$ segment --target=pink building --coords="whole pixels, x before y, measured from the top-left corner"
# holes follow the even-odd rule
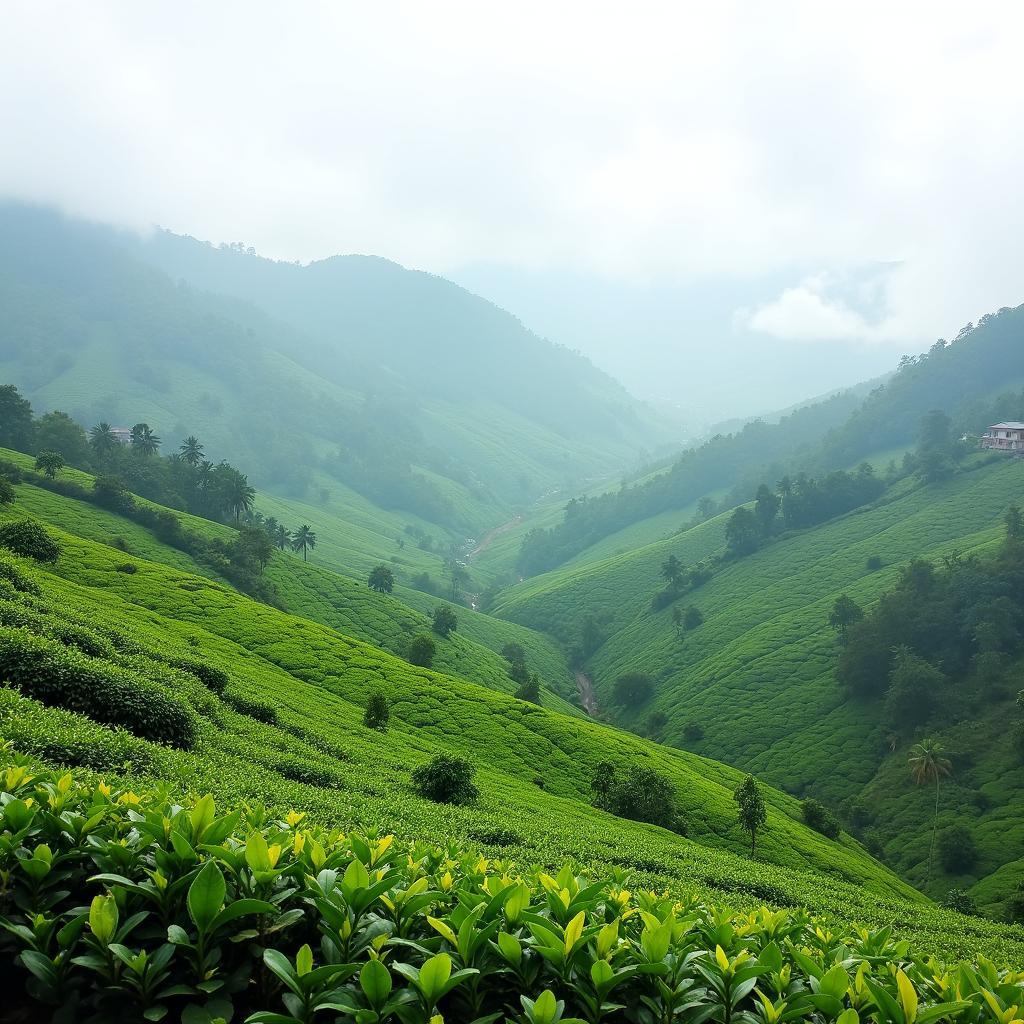
[[[981,439],[981,446],[985,449],[1016,452],[1024,455],[1024,422],[1011,421],[991,425]]]

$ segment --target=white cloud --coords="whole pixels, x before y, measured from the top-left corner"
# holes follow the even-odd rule
[[[752,316],[752,327],[788,337],[867,337],[906,345],[945,333],[981,312],[1024,299],[1017,249],[1024,230],[1024,205],[1016,201],[1024,167],[1024,77],[1018,73],[1024,6],[979,0],[965,13],[957,3],[748,3],[602,5],[529,1],[511,6],[462,2],[365,4],[310,0],[290,7],[250,0],[148,4],[60,2],[8,5],[0,38],[0,193],[56,202],[73,212],[136,226],[156,223],[215,240],[241,240],[270,255],[307,260],[345,251],[373,252],[444,274],[479,261],[587,273],[622,281],[681,282],[791,274],[795,284]],[[882,261],[901,261],[886,286],[884,312],[866,315],[858,301],[807,285],[806,272],[826,266],[841,274]]]

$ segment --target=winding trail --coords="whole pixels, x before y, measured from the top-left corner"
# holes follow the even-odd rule
[[[517,515],[511,520],[489,531],[469,554],[470,559],[476,557],[488,548],[498,536],[518,526],[522,521],[522,515]]]
[[[583,671],[575,671],[575,677],[581,701],[582,706],[589,716],[595,717],[598,712],[598,706],[592,681]]]

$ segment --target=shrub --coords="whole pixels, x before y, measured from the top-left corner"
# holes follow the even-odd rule
[[[645,731],[649,738],[658,738],[668,723],[668,715],[663,711],[653,711],[648,715]]]
[[[370,694],[365,708],[363,720],[364,725],[383,732],[387,730],[390,714],[390,707],[387,699],[380,691],[375,691]]]
[[[198,733],[198,725],[193,713],[163,688],[126,669],[94,659],[52,640],[35,636],[27,630],[2,628],[0,632],[0,661],[4,666],[4,683],[45,705],[65,708],[107,725],[122,726],[138,736],[172,746],[188,749],[194,746]]]
[[[946,908],[965,915],[978,916],[978,908],[974,899],[966,890],[955,888],[948,891],[942,903]]]
[[[60,545],[39,523],[25,519],[0,525],[0,545],[18,554],[45,563],[55,563],[60,555]]]
[[[407,656],[407,660],[414,665],[427,668],[431,668],[436,652],[436,644],[428,634],[421,633],[414,636],[409,644]]]
[[[654,770],[641,765],[632,764],[627,767],[624,773],[620,773],[610,761],[598,763],[590,786],[595,793],[595,805],[620,817],[654,824],[669,829],[679,830],[675,800],[675,790],[670,780]]]
[[[978,856],[978,850],[972,833],[966,826],[957,824],[948,828],[939,835],[937,846],[940,862],[947,873],[960,874],[970,870],[976,863]]]
[[[264,724],[277,725],[279,720],[276,709],[272,706],[263,702],[245,697],[235,692],[227,691],[222,695],[222,699],[238,712]]]
[[[99,476],[94,479],[92,487],[93,501],[101,506],[117,513],[127,513],[135,509],[135,502],[123,481],[113,476]]]
[[[0,505],[8,505],[13,503],[16,497],[16,494],[12,485],[6,477],[0,475]]]
[[[116,571],[120,572],[120,573],[132,575],[138,573],[138,566],[134,563],[121,563],[115,567]]]
[[[695,742],[703,739],[705,734],[704,729],[701,723],[692,719],[686,723],[683,728],[683,735],[686,740],[690,742]]]
[[[650,699],[654,692],[653,683],[649,676],[641,672],[630,672],[619,676],[614,683],[613,698],[616,704],[626,706],[638,706]]]
[[[368,577],[368,586],[375,591],[379,593],[392,593],[395,581],[394,575],[391,569],[385,564],[378,564],[371,571]]]
[[[447,605],[441,605],[434,609],[432,617],[432,627],[434,632],[447,639],[457,628],[457,618],[451,607]]]
[[[16,484],[22,482],[25,475],[23,469],[11,460],[0,458],[0,477],[12,484]]]
[[[801,809],[804,823],[814,830],[827,837],[833,839],[837,838],[840,832],[840,824],[832,812],[818,801],[809,797],[802,802]]]
[[[291,781],[327,789],[340,788],[344,785],[344,778],[338,770],[330,765],[313,762],[295,757],[287,757],[276,761],[272,767],[283,777]]]
[[[500,653],[505,659],[511,663],[520,662],[525,662],[525,652],[522,646],[516,642],[508,642],[502,648]]]
[[[880,556],[873,555],[868,557],[866,563],[866,567],[869,572],[875,572],[881,570],[884,565],[883,561]]]
[[[219,695],[223,695],[230,681],[228,673],[213,664],[188,657],[172,657],[167,660],[168,665],[186,672],[199,679],[208,689]]]
[[[438,754],[429,762],[415,769],[412,774],[415,789],[420,796],[438,803],[463,805],[473,803],[480,794],[473,781],[475,769],[471,763],[461,758],[445,754]]]
[[[478,827],[469,830],[467,834],[470,840],[486,845],[500,847],[522,845],[524,841],[523,837],[513,830],[503,826],[498,825],[491,827]]]
[[[695,629],[702,625],[704,621],[703,613],[695,606],[690,606],[685,609],[682,621],[682,626],[685,631],[690,631]]]
[[[31,594],[35,596],[41,596],[41,588],[15,564],[0,558],[0,580],[5,580],[16,592]]]
[[[538,705],[541,705],[541,691],[539,677],[535,673],[528,676],[526,680],[521,683],[515,693],[515,698]]]
[[[670,605],[680,597],[679,590],[672,587],[667,587],[654,594],[651,601],[651,611],[656,612],[662,610]]]

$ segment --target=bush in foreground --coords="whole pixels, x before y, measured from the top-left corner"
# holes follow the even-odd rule
[[[74,1007],[74,1020],[210,1020],[217,1017],[257,1024],[347,1020],[425,1024],[430,1021],[519,1021],[542,1024],[571,1020],[786,1022],[908,1024],[1009,1024],[1024,1001],[1022,977],[987,962],[950,971],[893,940],[889,930],[845,929],[797,910],[737,914],[696,901],[636,890],[563,869],[521,869],[468,851],[325,830],[294,813],[243,818],[239,810],[220,813],[209,795],[181,806],[166,798],[42,771],[9,754],[0,760],[0,861],[6,878],[0,951],[5,977],[4,1013],[16,1020],[46,1020],[61,1007]],[[67,824],[90,821],[88,832]]]

